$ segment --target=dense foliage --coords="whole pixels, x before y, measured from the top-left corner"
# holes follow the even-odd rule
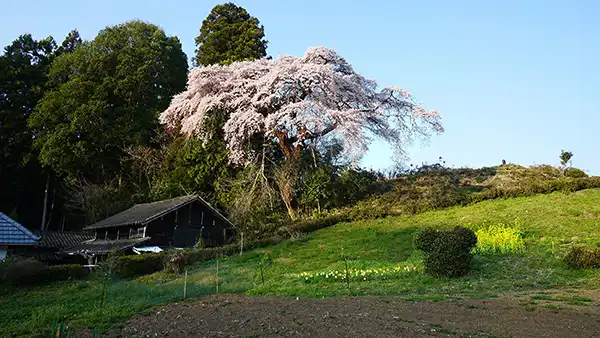
[[[78,33],[74,29],[59,47],[51,36],[38,41],[29,34],[21,35],[9,45],[4,48],[4,52],[0,57],[0,192],[0,210],[15,217],[25,224],[39,226],[42,218],[41,213],[32,211],[41,209],[44,197],[44,186],[49,185],[54,191],[56,197],[57,187],[56,180],[51,180],[52,172],[43,169],[37,158],[37,151],[32,147],[33,135],[27,123],[39,101],[43,98],[45,91],[51,88],[52,84],[48,82],[48,73],[56,56],[70,54],[81,41]],[[58,189],[58,200],[61,196],[61,190]],[[54,221],[60,221],[60,217],[54,217]]]
[[[424,262],[425,272],[436,277],[458,277],[466,275],[470,270],[472,255],[471,250],[477,245],[477,238],[473,231],[464,227],[457,227],[452,230],[440,230],[428,228],[421,230],[415,237],[415,248],[424,252]]]
[[[21,286],[38,285],[46,283],[85,278],[89,271],[80,265],[67,265],[47,266],[37,260],[28,258],[21,258],[17,256],[8,258],[0,263],[0,284],[5,283],[14,286]]]
[[[240,61],[259,59],[266,56],[267,42],[264,38],[264,28],[256,17],[251,16],[245,9],[232,3],[223,4],[215,6],[203,22],[199,34],[195,40],[197,48],[195,56],[193,60],[196,65],[203,66],[217,64],[228,64]]]
[[[570,267],[576,269],[581,269],[596,268],[600,267],[600,247],[594,247],[578,245],[577,246],[573,245],[566,254],[564,258],[564,262]]]
[[[34,144],[40,152],[40,161],[57,172],[70,178],[83,177],[95,183],[122,176],[124,172],[121,163],[124,148],[130,145],[148,145],[157,131],[157,113],[167,106],[171,96],[184,88],[187,71],[187,61],[177,37],[168,37],[158,26],[138,21],[132,21],[102,30],[93,41],[81,44],[72,54],[59,56],[54,62],[49,74],[50,80],[59,83],[56,88],[47,92],[28,121],[36,136]]]

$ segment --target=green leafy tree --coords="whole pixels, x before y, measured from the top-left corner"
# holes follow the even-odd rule
[[[68,34],[60,46],[57,48],[56,53],[57,56],[63,54],[69,54],[73,53],[78,46],[83,42],[78,31],[78,30],[75,29],[68,33]]]
[[[218,5],[213,8],[207,18],[203,21],[200,33],[195,40],[197,48],[195,56],[193,60],[195,65],[199,65],[203,66],[215,64],[227,64],[239,61],[259,59],[266,56],[267,42],[264,38],[264,28],[256,17],[250,16],[248,12],[243,8],[232,3],[225,3],[227,4]]]
[[[561,164],[565,169],[573,157],[573,153],[569,151],[562,150],[559,159],[560,157]]]
[[[38,103],[48,89],[48,72],[57,52],[57,46],[55,41],[51,36],[41,40],[35,40],[29,33],[20,36],[9,45],[5,47],[0,59],[0,189],[0,211],[12,211],[19,216],[20,221],[28,226],[38,226],[41,216],[40,210],[44,199],[45,186],[56,181],[51,179],[52,173],[45,171],[37,160],[37,153],[32,147],[34,135],[27,125],[27,121]],[[49,188],[55,188],[54,184]]]
[[[331,207],[334,197],[336,178],[335,168],[329,164],[322,164],[314,168],[310,168],[313,170],[307,170],[303,173],[300,184],[300,196],[298,198],[300,205],[316,208],[320,214],[322,208]]]
[[[187,60],[177,37],[169,37],[158,26],[140,21],[131,21],[120,25],[104,28],[93,41],[78,43],[76,37],[66,44],[64,49],[75,48],[73,53],[59,56],[53,64],[49,76],[57,87],[46,93],[29,120],[29,124],[36,134],[34,145],[38,149],[41,163],[70,178],[81,177],[93,182],[102,182],[115,177],[122,178],[123,170],[121,159],[125,146],[150,143],[157,130],[157,114],[168,106],[172,96],[185,88],[187,72]]]
[[[52,36],[36,42],[30,34],[20,36],[10,45],[6,47],[4,53],[0,58],[0,110],[0,166],[19,166],[27,160],[31,149],[32,135],[27,126],[27,120],[38,102],[42,97],[46,88],[47,74],[53,59],[53,54],[56,48],[56,44]]]
[[[183,194],[198,193],[219,207],[231,209],[239,190],[240,182],[234,182],[240,169],[230,165],[224,139],[223,127],[229,112],[222,111],[213,113],[207,120],[203,132],[210,135],[203,141],[196,138],[176,138],[171,145],[163,163],[163,167],[152,188],[152,199],[168,198]],[[228,64],[237,61],[258,59],[266,56],[267,42],[264,38],[264,29],[256,17],[251,17],[244,8],[231,3],[215,6],[203,23],[196,41],[197,49],[193,60],[196,65]]]
[[[161,199],[174,197],[184,194],[197,193],[220,207],[226,207],[230,198],[229,190],[230,181],[236,174],[237,169],[229,164],[228,156],[223,137],[223,114],[216,114],[207,121],[208,129],[215,133],[207,142],[194,138],[177,137],[173,140],[163,161],[162,167],[155,183],[152,199]]]

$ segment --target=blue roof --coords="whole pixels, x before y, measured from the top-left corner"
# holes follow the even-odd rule
[[[0,245],[35,245],[40,238],[40,237],[36,235],[23,226],[4,214],[0,212]]]

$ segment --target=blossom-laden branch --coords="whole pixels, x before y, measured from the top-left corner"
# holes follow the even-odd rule
[[[391,87],[378,91],[376,81],[367,79],[355,72],[347,61],[331,49],[320,47],[310,47],[303,57],[284,56],[270,60],[266,59],[195,68],[190,72],[186,91],[175,96],[167,110],[160,115],[161,122],[188,135],[203,135],[204,122],[210,113],[221,109],[230,113],[224,128],[227,145],[232,163],[247,164],[252,160],[252,155],[245,146],[253,138],[259,135],[276,140],[287,159],[311,142],[328,137],[340,139],[346,158],[356,160],[365,153],[371,140],[370,135],[384,139],[400,152],[415,135],[429,135],[431,131],[442,132],[439,114],[435,111],[425,109],[414,101],[410,93],[400,88]]]

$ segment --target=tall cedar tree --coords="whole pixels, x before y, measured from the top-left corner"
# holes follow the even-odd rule
[[[188,65],[179,38],[166,36],[165,32],[155,25],[139,21],[131,21],[101,30],[93,41],[81,44],[74,53],[60,56],[55,60],[50,71],[50,79],[61,84],[46,94],[30,118],[29,123],[36,134],[34,144],[40,152],[39,156],[41,163],[70,178],[81,177],[96,183],[122,176],[121,157],[126,146],[140,144],[149,144],[157,129],[157,114],[168,106],[172,96],[185,88]]]
[[[227,182],[235,176],[237,170],[228,163],[228,153],[225,145],[223,127],[228,116],[227,112],[220,111],[208,117],[204,134],[204,140],[191,139],[187,142],[180,138],[175,140],[171,149],[177,153],[166,161],[163,169],[164,191],[159,194],[160,198],[172,197],[190,191],[198,192],[215,204],[221,207],[225,207],[229,204],[230,192]],[[203,23],[196,41],[197,48],[194,60],[195,65],[206,66],[216,64],[229,64],[237,61],[258,59],[266,56],[267,42],[264,38],[264,27],[260,25],[258,19],[249,15],[246,9],[230,3],[214,6]]]
[[[195,40],[197,47],[193,61],[195,65],[203,66],[217,64],[228,64],[239,61],[260,59],[266,56],[267,42],[264,38],[264,26],[259,24],[259,20],[255,17],[249,15],[245,9],[232,3],[228,3],[215,6],[202,24],[199,35]]]

